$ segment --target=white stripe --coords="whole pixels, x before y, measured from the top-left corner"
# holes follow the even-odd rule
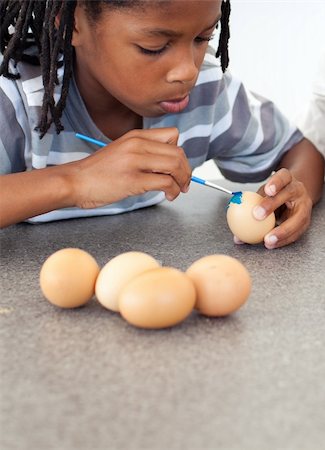
[[[255,106],[261,106],[262,102],[261,100],[260,100],[248,90],[246,92],[247,97],[249,101],[249,104]]]
[[[46,167],[47,163],[48,154],[51,148],[53,140],[53,135],[47,132],[40,141],[39,133],[36,130],[32,130],[32,136],[31,147],[33,151],[29,163],[29,168],[36,168],[38,169]]]
[[[42,76],[38,76],[24,81],[22,83],[23,90],[27,93],[43,90],[43,83]]]
[[[214,65],[218,67],[220,67],[220,64],[218,58],[216,58],[216,56],[210,53],[206,53],[204,58],[204,62],[206,62]]]
[[[240,82],[233,78],[232,77],[227,90],[229,106],[229,110],[222,119],[217,122],[213,128],[211,135],[210,142],[211,142],[231,127],[232,121],[232,112],[241,84]]]
[[[212,68],[210,68],[206,70],[204,70],[200,72],[197,80],[195,86],[197,86],[205,83],[218,81],[222,79],[223,75],[221,70],[220,70],[216,67]]]
[[[72,152],[66,153],[54,152],[50,152],[48,156],[39,155],[33,154],[33,167],[37,169],[43,168],[49,165],[58,165],[76,161],[83,159],[89,156],[89,153],[81,152]]]
[[[198,125],[193,127],[182,133],[180,133],[178,141],[178,145],[181,146],[186,141],[192,138],[199,137],[204,137],[209,136],[210,132],[211,134],[212,122],[211,124],[205,125]]]
[[[160,192],[146,200],[141,201],[141,200],[137,202],[128,208],[109,205],[106,207],[90,209],[69,208],[57,210],[34,217],[27,220],[27,222],[34,223],[50,222],[51,221],[75,218],[98,216],[108,215],[112,215],[126,212],[154,205],[162,202],[165,198],[164,192]]]
[[[43,101],[44,91],[42,90],[43,91],[33,92],[26,93],[27,101],[29,106],[37,106],[41,107],[43,103]],[[60,97],[60,93],[56,92],[54,92],[53,96],[55,103],[57,103]]]
[[[32,167],[36,169],[41,169],[46,167],[47,165],[47,155],[44,156],[32,154]]]

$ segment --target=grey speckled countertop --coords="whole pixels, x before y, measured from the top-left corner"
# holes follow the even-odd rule
[[[314,209],[312,226],[299,242],[282,249],[269,251],[262,246],[235,246],[225,220],[227,196],[206,187],[193,185],[189,193],[170,203],[119,216],[73,220],[40,225],[19,224],[1,231],[1,297],[0,310],[1,332],[1,450],[107,450],[324,450],[325,445],[325,200]],[[138,250],[148,252],[165,264],[185,270],[196,258],[213,253],[223,253],[241,259],[253,277],[253,289],[248,303],[236,313],[225,319],[209,319],[195,313],[178,327],[157,331],[149,331],[133,328],[115,314],[103,309],[94,298],[86,307],[75,310],[60,310],[43,300],[38,284],[39,270],[46,257],[56,250],[70,246],[81,247],[94,255],[101,266],[114,256],[125,251]]]

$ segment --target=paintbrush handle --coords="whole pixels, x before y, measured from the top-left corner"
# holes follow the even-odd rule
[[[195,182],[218,190],[228,194],[233,195],[233,192],[221,186],[215,184],[203,179],[193,176],[192,175],[191,180]]]
[[[78,133],[76,133],[75,136],[80,139],[97,145],[101,147],[102,147],[109,145],[103,142],[92,138],[82,134]]]

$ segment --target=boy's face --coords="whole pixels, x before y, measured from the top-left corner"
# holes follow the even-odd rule
[[[86,102],[96,102],[103,110],[110,105],[118,107],[122,104],[132,111],[142,116],[155,117],[170,112],[179,112],[187,106],[189,93],[195,84],[210,39],[220,18],[221,8],[221,0],[167,0],[160,5],[158,1],[148,1],[144,8],[104,9],[99,21],[95,25],[90,22],[82,8],[77,7],[75,19],[76,23],[73,39],[77,60],[77,80],[83,96],[88,98]]]

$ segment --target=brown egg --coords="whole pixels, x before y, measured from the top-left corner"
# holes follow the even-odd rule
[[[241,196],[236,194],[230,200],[227,211],[227,219],[228,225],[233,234],[238,237],[242,241],[251,244],[256,244],[262,242],[266,234],[274,228],[275,224],[275,216],[273,212],[263,220],[259,220],[255,219],[252,212],[254,207],[260,204],[263,197],[255,192],[244,191]]]
[[[113,311],[119,311],[118,303],[118,299],[120,292],[125,285],[135,277],[148,270],[160,267],[159,262],[151,256],[142,252],[131,251],[120,254],[110,260],[101,270],[96,282],[95,292],[98,300],[104,307]]]
[[[224,316],[230,314],[240,308],[246,301],[250,293],[252,282],[249,273],[242,263],[235,258],[225,255],[208,255],[196,261],[187,269],[186,273],[193,282],[195,286],[197,294],[197,298],[195,307],[201,313],[208,316]]]
[[[131,324],[138,327],[150,329],[156,329],[170,327],[179,323],[185,319],[192,311],[195,303],[195,288],[191,280],[182,272],[176,269],[168,267],[163,267],[148,271],[138,276],[129,282],[120,293],[119,300],[119,307],[121,315]]]
[[[43,293],[48,301],[57,306],[64,308],[74,308],[84,305],[94,294],[95,284],[99,271],[99,267],[96,261],[90,254],[83,250],[76,248],[66,248],[58,251],[49,256],[42,266],[40,273],[40,286]]]

